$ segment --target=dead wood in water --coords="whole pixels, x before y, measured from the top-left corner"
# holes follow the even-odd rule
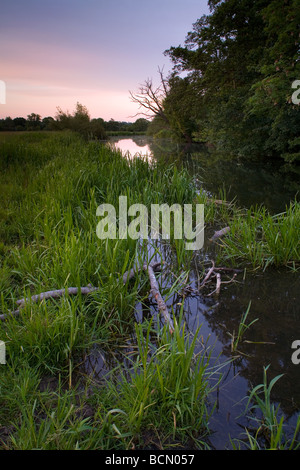
[[[207,284],[211,283],[214,278],[216,279],[216,286],[214,290],[207,295],[208,297],[214,294],[219,295],[221,289],[221,285],[230,283],[234,282],[238,272],[242,272],[243,271],[237,269],[224,267],[216,267],[214,262],[212,259],[212,266],[208,269],[207,273],[204,278],[200,284],[198,288],[198,292],[202,289],[207,286]],[[221,276],[222,271],[223,272],[232,272],[234,273],[232,278],[231,279],[226,281],[222,281]]]
[[[125,272],[123,276],[123,283],[126,284],[126,282],[134,278],[137,272],[140,271],[140,268],[133,268]],[[150,264],[155,272],[158,271],[160,271],[161,267],[161,262]],[[145,264],[143,267],[144,271],[145,269]]]
[[[151,293],[152,295],[155,299],[157,303],[159,311],[161,312],[164,317],[165,320],[169,327],[170,333],[173,333],[174,329],[174,325],[169,313],[166,305],[160,293],[158,283],[156,279],[154,271],[152,266],[151,265],[147,266],[149,267],[145,266],[145,269],[147,269],[149,277],[151,288]]]
[[[164,320],[168,326],[171,333],[174,331],[174,324],[164,300],[160,292],[158,283],[156,278],[155,273],[161,270],[161,266],[163,262],[150,263],[149,266],[146,262],[142,267],[133,268],[125,272],[120,279],[124,285],[136,276],[136,274],[142,270],[148,273],[149,280],[151,289],[151,293],[157,304],[158,310],[163,316]],[[193,294],[199,295],[200,291],[210,286],[213,281],[215,285],[214,290],[207,295],[208,297],[214,294],[219,295],[222,284],[226,284],[234,282],[238,272],[242,270],[224,267],[216,267],[212,259],[212,265],[207,271],[200,283],[198,274],[198,289],[194,289],[189,286],[183,286],[182,296]],[[87,295],[98,291],[100,287],[90,285],[83,287],[71,287],[62,289],[46,291],[27,298],[23,298],[16,301],[16,304],[19,308],[6,314],[0,315],[0,320],[4,320],[9,316],[17,316],[26,305],[49,299],[56,299],[68,295]],[[224,273],[229,273],[233,273],[233,277],[229,280],[223,281],[221,277]]]

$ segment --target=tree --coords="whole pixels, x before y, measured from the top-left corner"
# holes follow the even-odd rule
[[[26,128],[27,122],[25,118],[21,117],[17,117],[13,119],[14,124],[16,132],[17,131],[24,131]]]
[[[135,122],[131,124],[130,129],[133,132],[146,132],[150,121],[144,118],[138,118]]]
[[[90,120],[89,128],[89,132],[91,137],[95,139],[101,140],[105,140],[106,139],[106,135],[104,127],[104,120],[101,118],[97,118]]]
[[[291,103],[292,81],[300,78],[299,61],[299,45],[297,0],[209,0],[211,14],[203,16],[194,23],[192,31],[188,33],[184,46],[172,47],[164,52],[174,61],[173,76],[177,79],[169,82],[170,89],[168,96],[178,96],[178,90],[183,87],[185,91],[181,98],[174,100],[173,108],[177,106],[182,110],[176,113],[187,126],[196,129],[192,131],[194,139],[212,143],[219,149],[239,155],[281,156],[290,160],[292,151],[296,159],[299,151],[299,107]],[[183,81],[180,77],[181,72],[185,72],[186,76]],[[168,97],[164,103],[166,108]]]
[[[266,48],[259,62],[260,79],[252,85],[252,93],[248,101],[247,111],[254,116],[270,120],[269,134],[266,142],[266,146],[290,162],[300,160],[300,143],[299,139],[300,117],[300,106],[292,102],[292,83],[300,77],[299,46],[299,8],[297,0],[272,0],[262,11],[267,37]]]
[[[40,115],[35,113],[31,113],[30,115],[27,115],[27,130],[35,130],[40,129],[41,125],[41,117]]]
[[[42,119],[42,129],[47,130],[53,130],[54,128],[54,123],[55,121],[53,117],[49,116]]]
[[[69,111],[64,112],[61,108],[57,108],[55,127],[61,130],[68,129],[78,133],[86,139],[92,138],[93,139],[105,139],[106,137],[105,131],[103,125],[103,120],[90,120],[90,115],[87,107],[77,102],[74,112],[70,115]]]
[[[158,86],[154,86],[152,79],[147,79],[140,87],[138,92],[134,93],[130,92],[131,100],[138,105],[141,110],[135,115],[142,115],[155,121],[155,126],[150,126],[150,133],[152,128],[159,126],[159,130],[166,130],[171,131],[174,136],[180,139],[185,139],[186,141],[190,141],[191,137],[184,124],[180,116],[182,113],[182,107],[178,105],[177,100],[181,94],[182,96],[183,86],[179,92],[179,82],[174,77],[165,78],[161,69],[158,70],[160,81]],[[175,81],[178,86],[176,89],[175,87]]]
[[[138,92],[134,93],[130,91],[130,95],[132,102],[136,103],[142,111],[138,111],[135,116],[142,115],[146,117],[151,119],[158,115],[166,124],[170,124],[168,118],[164,110],[164,101],[167,95],[169,90],[168,81],[163,75],[163,71],[158,68],[158,72],[160,77],[160,83],[157,87],[153,84],[153,80],[149,78],[141,85]]]

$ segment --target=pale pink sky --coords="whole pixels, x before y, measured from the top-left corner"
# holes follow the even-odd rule
[[[165,49],[184,43],[187,32],[192,29],[192,24],[203,14],[208,12],[207,2],[203,0],[109,0],[52,0],[51,4],[39,0],[10,0],[1,6],[0,51],[0,79],[6,83],[6,104],[0,104],[0,118],[25,116],[33,112],[44,116],[54,116],[58,107],[73,112],[77,100],[88,108],[92,117],[129,121],[136,120],[137,106],[130,101],[129,90],[135,91],[144,80],[150,77],[156,80],[158,67],[164,67],[166,74],[171,68],[171,63],[163,53]]]

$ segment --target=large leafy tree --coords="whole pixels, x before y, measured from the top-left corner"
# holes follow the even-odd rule
[[[188,127],[196,140],[208,141],[220,149],[243,155],[280,155],[286,158],[292,150],[295,159],[297,155],[297,134],[299,127],[299,107],[291,102],[291,87],[293,79],[300,78],[299,65],[299,13],[296,4],[298,0],[210,0],[209,4],[211,11],[210,15],[204,15],[194,23],[192,31],[187,34],[184,46],[172,47],[166,52],[174,62],[174,75],[177,79],[172,81],[169,96],[176,95],[181,80],[186,92],[181,102],[183,114],[188,108],[193,125],[189,122]],[[187,75],[183,80],[179,77],[183,70]]]
[[[248,101],[248,110],[252,115],[265,120],[269,118],[270,124],[266,146],[274,152],[279,153],[288,161],[300,160],[300,141],[299,137],[300,121],[300,106],[292,101],[293,90],[292,86],[295,81],[300,78],[299,48],[300,22],[300,13],[298,0],[272,0],[262,12],[267,36],[266,47],[259,63],[260,79],[255,82],[252,87],[252,93]]]

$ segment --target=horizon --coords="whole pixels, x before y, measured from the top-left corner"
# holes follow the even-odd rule
[[[6,85],[6,104],[0,104],[0,119],[21,117],[25,118],[32,113],[39,114],[42,119],[50,116],[54,118],[59,107],[66,112],[73,112],[78,101],[88,108],[91,117],[124,122],[134,122],[138,117],[138,106],[130,101],[129,91],[135,92],[146,79],[152,78],[154,83],[158,80],[158,68],[163,68],[165,76],[172,70],[172,64],[169,58],[164,55],[164,51],[173,46],[184,44],[187,33],[192,30],[193,23],[204,14],[210,13],[206,0],[170,0],[146,2],[142,4],[136,0],[115,0],[109,3],[96,0],[66,0],[62,1],[55,0],[50,4],[42,4],[36,0],[30,0],[26,3],[19,0],[12,0],[1,7],[2,24],[0,34],[0,78]]]

